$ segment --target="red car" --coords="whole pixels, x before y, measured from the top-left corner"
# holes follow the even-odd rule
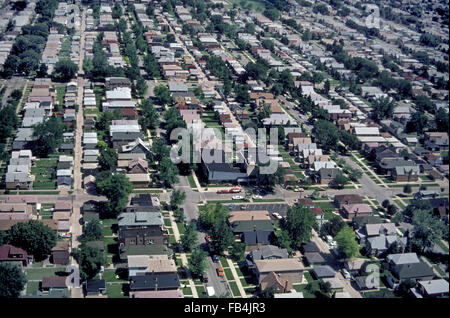
[[[229,193],[229,190],[219,190],[218,189],[217,194],[224,194]]]
[[[241,191],[241,189],[239,188],[233,188],[229,191],[232,193],[240,193]]]
[[[208,242],[211,242],[211,237],[208,235],[207,234],[205,238],[206,242],[210,243]]]

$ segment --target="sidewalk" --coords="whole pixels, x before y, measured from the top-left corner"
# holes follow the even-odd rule
[[[228,255],[229,256],[227,252],[225,252],[225,256],[229,267],[231,271],[240,293],[242,298],[247,298],[247,296],[237,273],[233,263],[231,259],[228,258]]]
[[[172,211],[169,211],[169,217],[174,235],[176,242],[179,242],[181,237],[180,236],[177,225],[174,218],[173,213]],[[199,298],[195,285],[194,281],[193,281],[189,271],[187,269],[186,271],[190,287],[192,292],[193,298]],[[184,253],[180,253],[182,264],[184,266],[187,268],[188,264],[188,260],[186,254]]]

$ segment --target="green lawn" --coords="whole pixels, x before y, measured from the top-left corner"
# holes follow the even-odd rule
[[[379,291],[363,292],[361,293],[364,298],[399,298],[401,297],[396,296],[392,290],[386,289],[382,288],[384,289],[377,290]]]
[[[188,296],[192,296],[192,291],[190,287],[186,287],[182,288],[182,290],[183,294]]]
[[[123,284],[113,283],[108,283],[107,286],[107,294],[108,298],[128,298],[122,294],[122,290]]]
[[[306,298],[316,298],[314,294],[314,293],[307,289],[308,284],[305,284],[301,285],[294,285],[293,288],[298,292],[302,292],[305,299]]]
[[[164,221],[164,225],[167,227],[171,227],[171,223],[169,218],[165,218],[163,219]]]
[[[449,253],[449,249],[441,240],[437,240],[436,243],[439,247],[440,247],[447,253]]]
[[[238,297],[242,296],[241,295],[239,291],[239,289],[236,283],[237,282],[229,282],[230,289],[232,290],[233,296]]]
[[[223,268],[228,268],[228,266],[229,268],[228,263],[225,257],[223,256],[219,256],[219,259],[221,264]]]
[[[28,282],[27,283],[26,293],[27,295],[31,295],[33,294],[37,291],[39,290],[39,286],[40,282],[36,281],[30,281]]]
[[[43,277],[54,276],[56,272],[65,272],[65,267],[63,266],[57,266],[59,267],[49,268],[29,268],[24,270],[27,278],[27,280],[42,280]]]
[[[207,297],[206,292],[206,290],[204,286],[202,285],[198,285],[200,286],[195,286],[196,289],[199,297],[202,298]]]
[[[226,268],[224,270],[227,280],[234,280],[234,277],[231,270],[232,269]]]
[[[192,175],[188,175],[187,177],[189,184],[192,189],[197,189],[196,182],[195,184],[194,177]]]
[[[123,280],[119,278],[116,278],[116,275],[115,270],[110,270],[106,269],[103,274],[103,279],[107,282],[109,283],[114,282],[126,282],[126,280]]]

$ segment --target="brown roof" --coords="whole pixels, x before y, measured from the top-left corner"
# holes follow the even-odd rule
[[[266,210],[255,210],[251,211],[233,211],[229,213],[230,217],[229,218],[229,222],[232,223],[237,221],[258,220],[270,220],[269,212]]]
[[[50,277],[44,277],[42,280],[42,288],[60,288],[67,287],[66,282],[67,277],[65,276],[52,276]]]
[[[12,226],[21,222],[24,222],[24,220],[0,220],[0,231],[9,231]],[[54,230],[57,230],[57,223],[55,220],[49,219],[45,219],[41,220],[38,220],[48,226]]]
[[[282,275],[274,274],[276,273],[272,272],[266,276],[261,282],[261,290],[265,290],[267,288],[274,287],[275,289],[275,293],[284,293],[288,292],[293,288],[292,283],[286,276]]]
[[[55,247],[52,248],[52,251],[62,251],[69,250],[69,241],[58,241]]]
[[[72,202],[70,201],[56,201],[55,204],[55,211],[62,210],[71,210],[72,208]]]
[[[360,202],[362,203],[363,201],[360,195],[358,194],[345,194],[341,195],[337,195],[335,196],[335,200],[342,202],[343,201],[356,202]]]
[[[255,264],[257,268],[260,273],[268,272],[272,272],[295,271],[303,271],[304,267],[300,260],[296,258],[287,258],[283,259],[271,259],[259,260],[255,260]]]

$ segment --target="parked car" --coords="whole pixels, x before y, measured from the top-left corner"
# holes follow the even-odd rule
[[[213,256],[212,254],[212,258],[213,262],[218,263],[219,263],[219,257],[218,256],[214,254]]]
[[[352,277],[350,273],[349,273],[347,269],[343,268],[342,270],[341,268],[341,272],[345,279],[351,279]]]
[[[256,199],[262,199],[262,196],[260,195],[253,195],[253,197],[251,198]]]
[[[229,210],[232,210],[234,206],[234,204],[229,204],[228,207]]]
[[[204,273],[201,277],[201,281],[204,283],[208,283],[209,279],[208,281],[208,277],[206,273]]]
[[[247,208],[247,206],[245,205],[241,205],[240,208],[242,210],[246,210]]]
[[[217,275],[220,277],[224,277],[224,271],[222,267],[219,267],[215,270],[217,271]]]
[[[271,214],[275,217],[275,218],[279,220],[283,218],[282,217],[279,213],[275,212]]]
[[[211,238],[210,235],[206,235],[205,238],[206,242],[209,242],[207,243],[211,242]]]
[[[239,188],[233,188],[228,191],[231,193],[240,193],[241,191],[241,189]]]
[[[242,196],[233,196],[232,199],[235,200],[242,200],[245,198]]]

